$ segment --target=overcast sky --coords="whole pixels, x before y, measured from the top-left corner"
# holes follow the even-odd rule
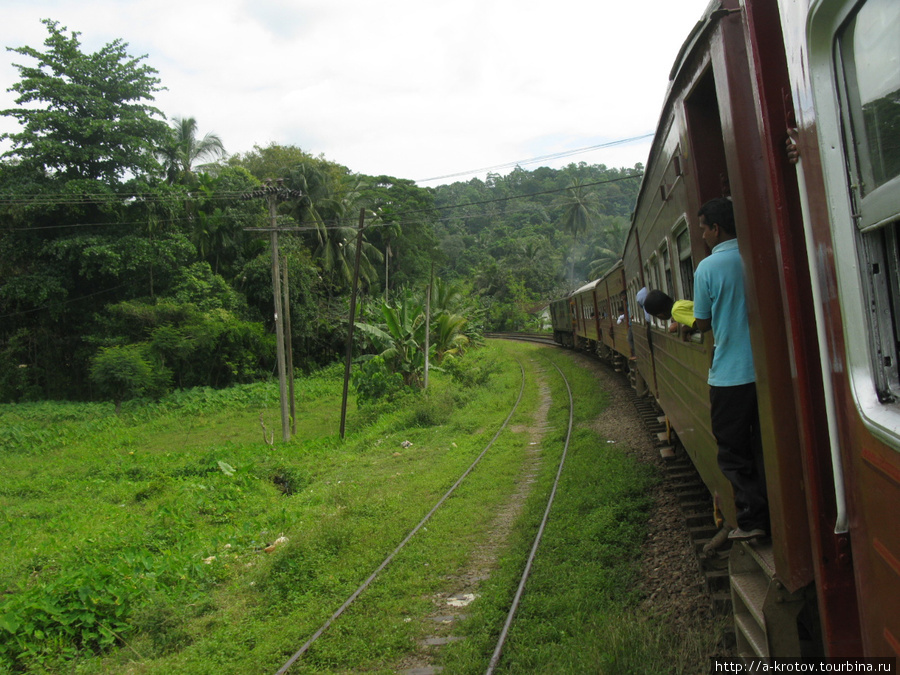
[[[132,56],[148,55],[144,62],[158,71],[163,87],[154,104],[169,117],[195,117],[201,133],[216,132],[232,155],[274,142],[293,145],[367,175],[387,174],[431,185],[484,176],[484,171],[438,180],[427,179],[492,167],[504,175],[516,161],[527,169],[562,166],[572,161],[626,168],[647,159],[649,139],[578,153],[566,158],[536,162],[526,160],[644,136],[655,131],[671,67],[682,43],[710,0],[267,0],[0,0],[0,46],[30,46],[43,51],[47,32],[40,20],[48,17],[81,34],[82,50],[90,53],[121,37]],[[27,64],[31,60],[4,50],[0,56],[0,110],[14,106],[14,97],[5,90],[20,78],[12,62]],[[0,132],[16,131],[19,125],[10,118],[0,118]]]

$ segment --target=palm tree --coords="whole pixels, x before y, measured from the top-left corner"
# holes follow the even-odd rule
[[[165,169],[168,181],[172,183],[190,184],[195,182],[194,170],[196,162],[207,161],[215,161],[226,154],[223,144],[219,136],[213,133],[208,133],[200,140],[197,136],[197,123],[194,117],[181,118],[173,117],[171,126],[169,142],[159,153]],[[203,164],[196,168],[206,168],[210,164]]]
[[[361,182],[356,182],[335,186],[316,203],[311,200],[306,214],[317,224],[317,244],[314,254],[321,259],[323,268],[332,278],[337,277],[348,283],[352,282],[357,246],[357,242],[361,242],[359,275],[362,282],[368,284],[377,278],[377,271],[373,263],[382,261],[382,253],[366,239],[365,234],[359,237],[358,229],[351,225],[351,218],[359,203]],[[377,216],[369,221],[370,225],[377,221]]]
[[[572,234],[573,240],[572,249],[570,257],[570,284],[574,287],[574,268],[579,234],[587,230],[597,215],[599,206],[596,192],[588,191],[582,180],[575,178],[571,183],[561,201],[564,209],[561,220],[562,227]]]
[[[468,321],[466,317],[445,312],[438,315],[433,323],[431,339],[437,362],[440,363],[447,356],[462,354],[469,343],[469,339],[464,332]]]
[[[621,258],[628,235],[629,224],[620,216],[611,220],[608,226],[602,229],[593,243],[593,259],[590,264],[590,278],[599,278]]]

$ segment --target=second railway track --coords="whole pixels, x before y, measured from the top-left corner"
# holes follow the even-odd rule
[[[404,548],[425,525],[443,504],[476,468],[501,434],[507,428],[521,401],[525,386],[525,371],[520,362],[522,381],[518,396],[509,413],[489,442],[466,470],[423,518],[342,604],[279,669],[276,675],[287,674],[312,646],[349,607],[353,605]],[[557,365],[552,364],[564,384],[567,394],[568,426],[554,481],[548,497],[543,517],[521,574],[518,589],[508,610],[506,622],[497,638],[491,657],[486,666],[487,674],[493,673],[501,659],[503,649],[521,599],[546,526],[564,467],[572,430],[574,407],[571,389],[564,373]],[[420,675],[438,671],[426,666],[405,669],[401,672]]]
[[[479,471],[479,463],[509,423],[523,394],[520,388],[519,397],[493,438],[451,488],[366,579],[281,668],[278,673],[292,672],[292,666],[302,661],[307,651],[320,638],[329,638],[329,630],[334,623],[338,623],[343,612],[356,602],[365,602],[365,593],[370,585],[378,584],[378,577],[388,566],[396,556],[403,554],[403,549],[426,524],[432,516],[473,471]],[[527,560],[523,562],[519,587],[507,611],[507,619],[502,629],[498,626],[492,654],[485,653],[484,666],[488,674],[498,667],[503,668],[503,648],[510,630],[515,624],[516,611],[520,599],[528,594],[528,574],[534,560],[540,557],[540,538],[549,519],[552,523],[551,507],[563,469],[572,428],[572,418],[574,407],[571,390],[561,369],[554,363],[558,376],[549,368],[545,369],[545,377],[560,377],[568,394],[568,402],[554,401],[555,407],[568,406],[569,429],[565,436],[564,447],[560,449],[556,477],[549,492],[543,518]],[[419,649],[419,655],[405,660],[391,671],[408,675],[421,675],[442,672],[440,667],[435,666],[435,650],[458,639],[445,631],[443,637],[437,636],[425,639],[426,650]],[[678,566],[683,570],[672,570],[676,578],[680,575],[689,578],[684,583],[696,591],[699,577],[695,566],[691,564],[685,566],[684,553],[689,553],[692,544],[682,542],[678,561],[665,563],[671,567]],[[690,593],[693,613],[706,613],[706,608],[697,611],[697,604],[709,603],[709,593],[704,586],[699,593]],[[448,597],[448,601],[470,602],[476,593],[461,593]],[[647,409],[644,414],[646,426],[641,430],[649,434],[653,423],[653,409]],[[457,613],[450,616],[434,616],[435,621],[453,625],[461,616]],[[539,336],[517,335],[514,340],[543,342]],[[650,534],[654,540],[666,539],[672,535],[672,531]],[[646,590],[659,601],[662,590]],[[608,371],[612,378],[622,385],[624,379]],[[675,594],[683,601],[685,589],[676,590]],[[525,373],[522,369],[522,389],[525,385]],[[691,477],[687,475],[682,480],[690,484]],[[540,362],[553,363],[546,358],[540,358]],[[655,549],[648,555],[659,555]],[[628,400],[633,405],[635,400],[629,396]],[[629,388],[624,384],[620,392]],[[655,611],[652,607],[648,607],[649,613]]]

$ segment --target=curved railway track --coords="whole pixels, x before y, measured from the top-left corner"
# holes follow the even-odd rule
[[[684,529],[691,542],[698,569],[702,576],[713,613],[720,616],[730,616],[732,612],[732,601],[727,565],[731,544],[727,539],[728,528],[716,525],[712,516],[716,511],[712,497],[692,462],[683,450],[655,400],[651,397],[637,395],[624,370],[595,354],[577,352],[602,364],[624,380],[632,402],[647,432],[654,437],[661,456],[665,461],[667,489],[674,495],[678,503]],[[486,337],[551,345],[572,352],[544,334],[528,332],[490,333]],[[726,638],[727,645],[732,646],[735,638],[732,630]]]
[[[476,458],[451,487],[422,519],[354,592],[345,601],[278,670],[276,675],[287,673],[290,669],[346,610],[350,607],[423,527],[466,478],[478,465],[503,431],[507,428],[521,401],[525,386],[525,370],[519,363],[522,379],[518,396],[508,415],[495,434]],[[549,517],[563,470],[572,432],[574,413],[574,404],[571,388],[565,374],[553,363],[563,381],[568,393],[569,421],[563,449],[555,478],[540,525],[536,534],[516,592],[486,671],[487,675],[492,674],[500,661],[504,645],[521,599]]]

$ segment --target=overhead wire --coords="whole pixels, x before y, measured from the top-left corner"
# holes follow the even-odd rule
[[[512,168],[537,162],[563,158],[616,146],[623,145],[653,137],[653,132],[638,136],[605,143],[536,157],[528,159],[515,161],[481,168],[417,180],[415,182],[420,183],[492,171],[497,169]]]
[[[564,187],[514,195],[509,195],[460,204],[438,205],[417,209],[395,212],[392,216],[401,218],[400,222],[394,221],[380,223],[376,222],[368,223],[366,227],[381,227],[394,224],[405,225],[416,223],[401,219],[405,216],[457,209],[474,206],[479,206],[565,192],[573,186]],[[317,231],[341,229],[355,226],[356,218],[347,218],[334,221],[331,225],[309,220],[298,222],[295,226],[276,228],[280,231]],[[132,225],[143,225],[147,221],[126,221],[116,222],[81,223],[30,227],[9,227],[1,229],[8,231],[30,231],[84,227],[102,227]],[[624,176],[581,184],[577,187],[594,187],[642,177],[643,172],[635,172]],[[192,218],[176,218],[172,219],[159,219],[157,223],[171,223],[188,222]],[[234,199],[246,193],[222,193],[215,196],[221,199]],[[248,231],[270,231],[271,227],[262,226],[244,229]],[[438,217],[438,222],[445,219]],[[4,201],[0,197],[0,205]]]
[[[49,205],[57,206],[72,205],[84,205],[111,202],[115,200],[135,200],[147,203],[195,201],[202,199],[239,199],[246,195],[247,191],[226,191],[209,194],[194,192],[187,193],[183,196],[159,195],[137,191],[131,191],[114,195],[107,193],[83,193],[76,195],[47,194],[43,193],[8,195],[0,194],[0,205],[17,205],[26,206]],[[510,168],[582,154],[606,148],[632,143],[652,137],[652,132],[638,136],[615,140],[600,144],[519,160],[413,181],[419,183],[492,171],[497,169]]]

